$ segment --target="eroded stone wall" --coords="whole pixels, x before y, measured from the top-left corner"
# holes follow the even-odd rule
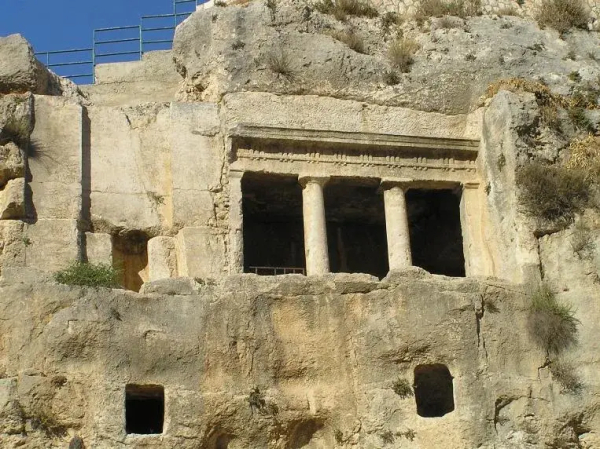
[[[509,447],[532,448],[572,441],[591,448],[599,443],[598,380],[592,369],[577,372],[587,392],[581,396],[566,394],[551,376],[543,352],[533,346],[525,330],[527,299],[517,287],[491,280],[461,280],[429,275],[418,268],[396,273],[381,281],[364,275],[330,275],[319,278],[296,276],[270,278],[248,275],[230,277],[215,285],[200,285],[191,280],[180,279],[147,284],[142,295],[120,290],[92,290],[41,283],[1,283],[0,360],[0,438],[6,448],[64,448],[76,433],[88,447],[232,448],[435,447]],[[398,380],[413,384],[415,367],[425,364],[444,364],[453,376],[455,410],[437,419],[417,416],[414,396],[400,397],[393,389]],[[165,427],[162,435],[126,435],[124,419],[125,384],[162,385],[165,390]],[[581,349],[590,357],[597,349],[597,339],[587,332],[581,335]]]

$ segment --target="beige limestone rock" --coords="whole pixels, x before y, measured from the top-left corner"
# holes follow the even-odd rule
[[[22,151],[17,146],[14,142],[10,142],[4,146],[0,145],[0,188],[4,186],[9,180],[21,177],[24,177],[25,171],[25,165]]]
[[[145,102],[164,102],[173,101],[182,79],[175,68],[171,51],[153,51],[145,53],[140,61],[99,64],[95,66],[95,84],[81,86],[81,90],[86,94],[89,101],[95,105],[112,106],[136,105]]]
[[[150,281],[168,278],[172,278],[176,277],[178,272],[177,267],[176,244],[175,238],[159,236],[148,240],[148,276]]]
[[[30,187],[32,191],[33,215],[40,219],[79,219],[82,201],[82,189],[81,184],[83,173],[82,151],[83,142],[82,138],[83,116],[81,107],[66,98],[46,96],[35,96],[35,127],[31,136],[31,143],[28,159],[28,167],[31,173]]]
[[[208,279],[220,278],[224,273],[224,270],[226,258],[224,236],[214,228],[206,227],[191,227],[182,229],[176,236],[176,248],[178,272],[180,276]]]
[[[3,190],[0,191],[0,219],[13,219],[24,218],[25,212],[25,188],[26,184],[24,178],[16,178],[18,179],[13,179],[7,182]]]
[[[14,92],[30,92],[42,94],[47,92],[50,77],[47,69],[35,57],[33,49],[29,44],[21,35],[15,34],[0,39],[0,94],[4,94]]]
[[[112,248],[112,240],[110,234],[85,232],[85,244],[87,261],[94,264],[99,264],[99,263],[111,265],[113,261]]]
[[[80,252],[79,243],[79,233],[76,220],[66,219],[39,219],[35,224],[27,225],[26,233],[27,243],[25,247],[26,266],[44,271],[51,272],[57,271],[66,267],[75,261],[79,259]]]
[[[538,449],[567,437],[582,446],[597,439],[597,385],[586,383],[586,394],[579,396],[561,393],[543,365],[545,356],[526,336],[526,298],[513,285],[491,280],[451,279],[414,269],[394,273],[381,282],[367,276],[346,274],[310,278],[294,275],[271,278],[252,275],[230,276],[215,285],[201,285],[182,279],[147,284],[144,295],[116,290],[97,290],[40,283],[0,283],[0,335],[0,370],[6,374],[0,385],[0,411],[3,415],[1,441],[23,441],[26,448],[64,448],[75,431],[89,447],[144,446],[170,448],[214,447],[217,439],[237,448],[342,447],[455,448],[492,447]],[[455,410],[438,419],[417,416],[414,396],[400,397],[393,390],[394,383],[405,378],[412,385],[415,366],[430,363],[445,363],[453,377]],[[164,385],[165,391],[165,429],[162,435],[126,435],[124,428],[124,388],[127,383]],[[36,410],[46,411],[65,432],[65,436],[51,437],[31,424]],[[256,386],[265,404],[253,409],[248,399]],[[581,348],[590,343],[591,334],[582,334]],[[28,430],[22,435],[7,433],[22,426]],[[16,413],[10,402],[19,404],[24,414]]]

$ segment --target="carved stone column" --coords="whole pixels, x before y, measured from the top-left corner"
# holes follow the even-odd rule
[[[299,182],[303,188],[303,211],[304,237],[306,268],[307,275],[320,275],[329,273],[330,269],[328,254],[327,233],[323,189],[329,177],[299,176]]]
[[[409,180],[384,180],[382,182],[382,187],[384,195],[384,200],[389,266],[390,271],[400,269],[406,268],[412,265],[409,230],[405,194]]]

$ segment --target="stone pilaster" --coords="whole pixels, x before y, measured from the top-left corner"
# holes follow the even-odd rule
[[[230,274],[243,273],[244,269],[243,238],[243,224],[242,201],[242,183],[243,171],[231,171],[229,175],[229,232],[228,261]]]

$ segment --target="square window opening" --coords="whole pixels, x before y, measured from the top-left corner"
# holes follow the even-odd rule
[[[163,431],[164,415],[164,387],[157,385],[136,385],[128,384],[125,390],[125,404],[126,434],[161,434]]]

